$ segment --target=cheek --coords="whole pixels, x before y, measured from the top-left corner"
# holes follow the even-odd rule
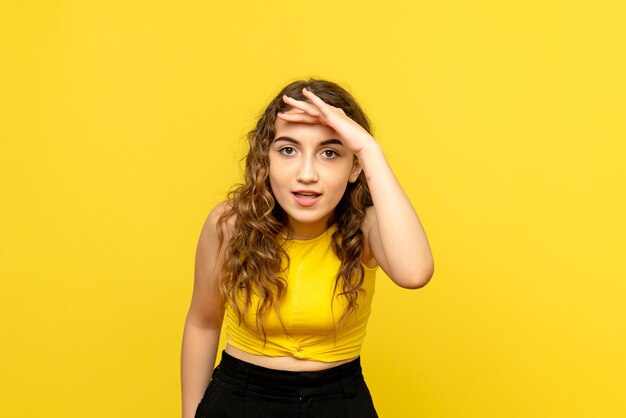
[[[340,176],[334,178],[332,185],[328,185],[332,188],[333,200],[337,202],[334,203],[338,203],[344,195],[348,185],[348,177],[345,173]]]
[[[284,174],[282,177],[280,173],[270,171],[269,180],[270,185],[272,193],[276,198],[282,194],[285,187]]]
[[[342,190],[346,188],[350,178],[352,167],[347,165],[339,170],[337,170],[331,178],[332,178],[333,187],[338,188]]]

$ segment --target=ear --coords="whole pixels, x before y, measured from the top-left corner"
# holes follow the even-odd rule
[[[356,181],[362,170],[362,166],[360,162],[356,156],[355,155],[352,171],[350,175],[349,180],[350,183],[354,183]]]

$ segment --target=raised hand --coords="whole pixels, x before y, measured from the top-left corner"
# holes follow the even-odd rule
[[[375,144],[375,140],[366,130],[353,120],[347,116],[342,109],[328,104],[312,92],[303,87],[303,93],[312,103],[301,101],[285,95],[283,97],[284,102],[300,111],[287,113],[279,113],[278,118],[289,122],[298,123],[315,124],[319,123],[328,126],[337,132],[339,138],[344,144],[348,148],[355,154],[359,154],[370,144]]]

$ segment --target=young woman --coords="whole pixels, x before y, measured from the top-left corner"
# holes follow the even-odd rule
[[[249,135],[249,150],[246,160],[245,181],[209,214],[198,241],[193,295],[184,330],[181,364],[183,418],[202,417],[377,417],[373,402],[361,371],[360,354],[371,306],[376,268],[380,267],[398,286],[411,289],[423,287],[433,275],[434,264],[427,238],[414,208],[390,169],[378,144],[372,136],[367,118],[352,96],[334,82],[312,79],[290,83],[273,99]],[[214,369],[222,321],[226,324],[227,343],[220,364]]]

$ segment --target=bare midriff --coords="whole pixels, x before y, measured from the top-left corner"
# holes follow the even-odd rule
[[[309,360],[298,359],[292,356],[270,357],[251,354],[227,344],[225,350],[226,353],[240,360],[263,367],[272,369],[298,372],[309,371],[318,371],[327,369],[341,365],[349,362],[357,358],[333,362],[324,362]]]

